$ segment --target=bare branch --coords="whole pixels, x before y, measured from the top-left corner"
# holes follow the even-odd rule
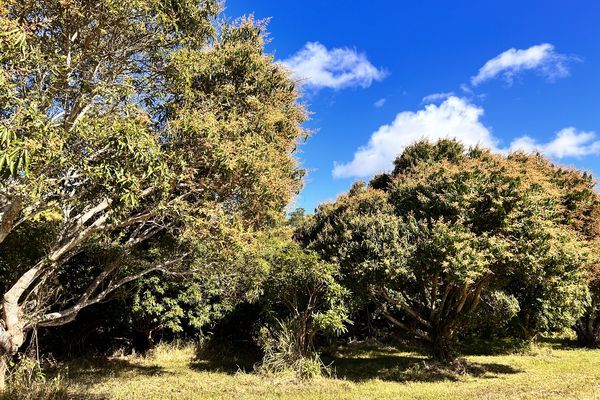
[[[370,297],[376,304],[385,317],[391,322],[395,325],[408,332],[413,334],[418,337],[428,342],[434,342],[431,338],[427,333],[420,330],[416,330],[401,322],[388,312],[385,306],[377,300],[376,296],[370,291]]]

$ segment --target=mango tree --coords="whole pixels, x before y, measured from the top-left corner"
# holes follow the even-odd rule
[[[518,161],[480,149],[466,149],[456,141],[444,140],[436,144],[420,142],[408,148],[397,160],[394,172],[376,177],[368,188],[360,182],[334,202],[320,206],[314,216],[298,229],[297,236],[307,247],[316,251],[327,261],[339,263],[344,282],[355,294],[370,298],[390,324],[431,345],[434,359],[448,361],[454,358],[453,344],[479,304],[483,294],[493,289],[504,288],[513,274],[544,277],[540,281],[548,295],[561,299],[563,311],[575,316],[581,309],[586,293],[582,268],[589,263],[587,245],[574,230],[561,223],[562,209],[553,181],[544,175],[534,174]]]
[[[137,278],[156,271],[188,270],[193,267],[194,257],[207,241],[215,241],[217,248],[226,246],[232,235],[247,243],[254,232],[276,223],[283,215],[283,208],[300,187],[303,174],[293,155],[299,140],[307,137],[301,125],[306,116],[288,72],[263,51],[263,25],[250,19],[216,25],[220,4],[211,0],[182,1],[136,0],[124,2],[115,1],[7,0],[0,4],[0,245],[35,222],[46,221],[54,227],[39,258],[15,271],[14,280],[5,283],[0,324],[0,371],[3,376],[8,360],[23,343],[28,330],[59,325],[73,320],[81,309],[105,299],[110,293]],[[54,303],[58,275],[71,258],[92,243],[106,249],[105,262],[80,293],[69,293],[70,303]]]

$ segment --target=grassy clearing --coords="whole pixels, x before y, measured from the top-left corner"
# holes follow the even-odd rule
[[[284,376],[266,377],[200,361],[193,361],[193,348],[159,350],[153,358],[123,357],[97,363],[79,363],[69,365],[69,379],[72,383],[71,391],[80,398],[93,399],[262,399],[510,399],[589,399],[600,398],[600,350],[571,349],[557,344],[547,343],[521,354],[479,355],[466,355],[467,366],[464,371],[457,373],[431,367],[422,353],[414,350],[380,346],[356,345],[340,350],[333,359],[337,378],[320,378],[311,382],[299,382]]]

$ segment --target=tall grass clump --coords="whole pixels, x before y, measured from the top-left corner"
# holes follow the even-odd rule
[[[69,398],[68,387],[63,376],[59,374],[53,377],[48,377],[42,369],[39,361],[33,358],[25,356],[19,356],[17,360],[10,363],[8,373],[6,377],[6,386],[4,391],[0,395],[0,400],[65,400]]]

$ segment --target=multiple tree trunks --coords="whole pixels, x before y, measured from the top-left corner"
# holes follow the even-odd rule
[[[486,275],[473,285],[465,285],[461,287],[450,285],[440,289],[440,278],[436,276],[430,293],[431,297],[421,304],[411,304],[400,299],[395,298],[387,292],[385,288],[379,288],[371,291],[371,297],[388,321],[410,334],[422,340],[432,348],[432,356],[435,360],[443,362],[450,362],[454,360],[455,354],[452,349],[456,331],[455,327],[460,323],[462,318],[476,309],[480,301],[481,293],[483,289],[489,281],[490,276]],[[405,317],[397,316],[394,309],[398,310]]]
[[[597,317],[595,312],[591,312],[578,319],[573,328],[577,335],[577,340],[580,345],[591,348],[597,348],[600,344],[600,321],[597,321]]]

